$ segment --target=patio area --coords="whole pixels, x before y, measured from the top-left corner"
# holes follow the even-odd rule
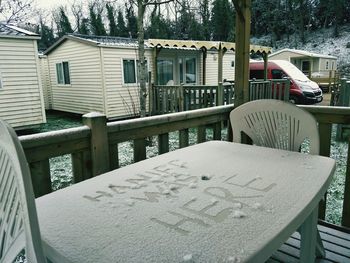
[[[350,231],[338,227],[334,228],[334,225],[330,225],[322,221],[318,226],[323,242],[326,252],[326,257],[321,259],[317,259],[316,262],[319,263],[333,262],[336,263],[346,263],[350,261]],[[285,263],[294,263],[299,262],[300,244],[300,235],[297,233],[295,233],[277,250],[271,257],[267,262],[272,263],[276,262]]]
[[[221,123],[228,120],[228,115],[233,108],[233,105],[222,106],[172,114],[156,116],[150,118],[129,120],[113,122],[100,126],[94,126],[95,120],[84,120],[86,126],[69,129],[44,134],[21,136],[20,139],[24,148],[33,175],[32,179],[36,196],[41,196],[52,191],[50,176],[49,159],[56,156],[71,154],[72,158],[74,182],[78,182],[93,177],[97,172],[91,169],[91,163],[95,164],[95,168],[105,172],[119,167],[118,143],[133,140],[134,162],[146,159],[146,139],[150,136],[158,136],[158,154],[169,152],[169,132],[179,131],[179,148],[189,146],[188,133],[188,128],[197,128],[197,144],[206,141],[208,130],[212,130],[214,140],[220,140],[223,127]],[[331,125],[339,123],[350,124],[348,117],[349,113],[349,108],[314,106],[301,106],[313,114],[318,119],[321,138],[321,155],[329,156]],[[317,262],[346,262],[350,260],[349,247],[350,238],[346,229],[338,226],[336,230],[330,225],[319,227],[321,236],[325,240],[326,258]],[[271,258],[272,262],[298,262],[299,247],[298,234],[294,234]],[[345,201],[343,211],[343,226],[349,226],[348,207]],[[321,204],[319,214],[321,219],[324,218],[325,204]],[[102,135],[104,142],[96,144],[95,140],[101,140],[98,135]],[[347,180],[344,201],[348,195],[348,184]],[[91,150],[93,145],[97,145],[93,153]],[[100,160],[97,156],[109,156]],[[228,131],[229,137],[232,132]]]

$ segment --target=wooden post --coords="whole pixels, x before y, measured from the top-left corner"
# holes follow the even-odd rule
[[[313,64],[311,58],[309,61],[310,65],[309,63],[309,70],[308,75],[309,79],[311,79],[313,68]]]
[[[329,157],[330,156],[331,136],[332,124],[324,123],[319,123],[320,141],[321,142],[320,147],[320,155],[323,156]],[[326,205],[326,199],[327,193],[321,203],[320,201],[318,213],[320,219],[324,220],[325,219]]]
[[[154,75],[153,77],[154,81],[153,81],[156,86],[158,84],[157,71],[157,58],[159,53],[161,49],[156,46],[155,48],[154,46],[152,57],[153,55],[153,69]]]
[[[336,106],[349,106],[349,91],[347,85],[347,79],[343,78],[341,80],[338,102]],[[343,139],[343,124],[339,124],[337,125],[336,136],[336,141],[339,141]]]
[[[263,53],[264,67],[264,81],[266,81],[268,76],[268,55],[267,53]]]
[[[169,134],[167,133],[163,133],[165,134],[159,134],[158,137],[158,149],[159,155],[165,153],[169,152]]]
[[[155,106],[154,99],[153,88],[152,77],[152,73],[150,72],[148,72],[148,91],[149,97],[148,95],[149,103],[149,115],[153,115],[154,113],[154,104]]]
[[[91,148],[92,170],[92,176],[96,176],[106,172],[110,170],[109,153],[109,149],[107,129],[106,120],[106,116],[100,113],[96,112],[93,112],[83,115],[83,124],[88,126],[91,130]]]
[[[249,101],[249,74],[250,36],[251,9],[251,0],[233,0],[236,12],[236,44],[235,67],[235,106],[238,106]]]
[[[218,56],[218,83],[222,82],[223,78],[223,50],[221,46],[221,42],[219,45]]]
[[[88,151],[83,151],[85,152],[71,153],[72,159],[73,179],[74,183],[75,183],[88,179],[92,177],[91,156],[90,152]]]
[[[344,79],[341,79],[341,84],[344,85],[344,89],[343,104],[342,106],[349,107],[350,105],[350,83],[346,78],[342,78]]]
[[[51,184],[50,173],[49,159],[47,159],[42,161],[31,163],[30,164],[30,169],[32,182],[33,186],[34,194],[36,198],[52,192],[52,188]]]
[[[197,132],[197,143],[201,143],[206,141],[206,129],[205,125],[202,125],[198,127]]]
[[[221,82],[218,83],[217,98],[217,105],[219,106],[224,104],[224,96],[223,83]]]
[[[332,80],[332,71],[329,71],[328,87],[328,92],[332,91],[331,90]],[[335,80],[334,83],[335,85]]]
[[[221,122],[218,122],[214,124],[213,127],[213,139],[216,140],[221,140]]]
[[[189,131],[188,129],[184,129],[179,131],[179,147],[182,148],[187,147],[189,144]]]
[[[146,143],[145,139],[135,139],[134,142],[134,148],[133,146],[134,154],[134,162],[139,162],[137,161],[145,160],[146,158]]]
[[[348,163],[346,170],[345,185],[343,203],[342,219],[342,223],[341,225],[349,228],[350,226],[350,169],[349,165],[350,163],[350,142],[349,140],[348,148],[347,165]]]
[[[177,97],[178,95],[179,110],[180,112],[185,110],[184,101],[184,95],[185,97],[184,91],[185,93],[183,86],[183,84],[179,84],[181,85],[177,87],[177,93],[178,91]]]
[[[110,148],[110,162],[111,170],[119,168],[119,157],[118,144],[114,145],[110,145],[109,150]]]
[[[202,79],[203,77],[202,81],[203,85],[206,85],[206,65],[207,53],[207,49],[205,48],[202,49],[203,59],[203,63],[202,68],[203,72],[202,73]]]

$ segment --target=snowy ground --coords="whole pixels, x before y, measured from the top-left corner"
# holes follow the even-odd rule
[[[311,31],[306,34],[306,39],[307,43],[304,45],[300,42],[299,37],[295,35],[289,37],[289,42],[286,36],[281,40],[277,41],[273,48],[273,52],[286,48],[290,48],[297,49],[328,55],[336,56],[338,59],[338,68],[346,74],[350,74],[350,26],[344,26],[340,28],[340,34],[338,38],[333,38],[333,28],[322,29],[317,31]],[[262,45],[271,46],[271,36],[265,36],[260,38],[252,38],[251,40],[253,44],[257,44]]]

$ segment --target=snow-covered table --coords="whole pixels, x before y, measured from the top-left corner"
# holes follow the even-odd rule
[[[158,156],[99,176],[37,199],[37,208],[42,237],[46,244],[47,254],[54,258],[64,254],[65,259],[59,257],[58,262],[96,263],[115,262],[263,262],[301,225],[305,232],[302,243],[302,258],[304,262],[312,262],[316,235],[317,207],[329,184],[335,168],[334,159],[247,145],[215,141],[200,144]]]

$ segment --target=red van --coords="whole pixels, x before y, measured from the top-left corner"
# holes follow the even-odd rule
[[[321,102],[323,98],[322,90],[319,88],[318,84],[312,81],[304,74],[294,65],[288,61],[278,60],[268,61],[267,78],[270,79],[283,79],[287,78],[290,79],[290,102],[297,104],[313,104]],[[264,62],[250,62],[250,79],[256,79],[260,80],[264,78]]]

